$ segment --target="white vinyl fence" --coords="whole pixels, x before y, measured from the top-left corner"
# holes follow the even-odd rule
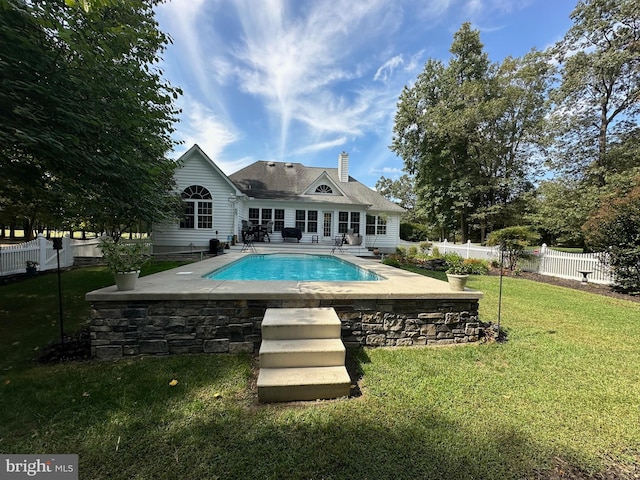
[[[34,262],[38,264],[36,268],[39,271],[43,271],[57,268],[57,256],[58,252],[53,248],[53,242],[40,235],[35,239],[29,242],[13,245],[0,245],[0,276],[22,273],[26,273],[26,268],[27,262]],[[72,266],[74,257],[69,237],[62,237],[62,248],[59,252],[61,268]]]
[[[608,285],[613,283],[613,278],[608,268],[600,262],[598,253],[577,254],[554,250],[543,244],[541,248],[532,252],[536,258],[520,262],[523,270],[551,276],[574,280],[583,280],[583,272],[589,272],[588,277],[589,282]],[[454,252],[465,258],[476,258],[490,261],[500,259],[500,253],[498,247],[485,247],[474,245],[470,243],[457,245],[446,242],[434,242],[442,254]]]
[[[72,238],[71,243],[73,250],[73,257],[101,257],[103,256],[102,252],[99,247],[101,239],[99,238],[95,238],[87,240],[73,239]]]
[[[0,245],[0,276],[17,274],[26,272],[26,262],[35,262],[39,265],[35,269],[41,271],[57,269],[57,253],[53,246],[53,242],[40,235],[35,240],[15,245]],[[62,248],[60,252],[60,267],[65,268],[73,266],[75,257],[102,257],[102,253],[99,248],[100,238],[87,240],[71,239],[67,236],[62,238]],[[147,254],[151,254],[153,244],[148,240],[130,240],[143,243]]]

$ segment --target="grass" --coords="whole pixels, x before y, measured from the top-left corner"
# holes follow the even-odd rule
[[[15,369],[30,368],[44,346],[60,337],[59,308],[57,274],[53,272],[47,272],[27,280],[0,286],[0,354],[0,369]],[[104,266],[63,271],[61,282],[64,330],[65,334],[76,331],[88,323],[89,316],[89,305],[84,298],[86,292],[114,284],[112,276]],[[181,262],[154,262],[144,266],[141,273],[142,276],[181,265]]]
[[[293,479],[532,478],[548,469],[556,456],[568,460],[575,468],[591,473],[604,470],[610,464],[636,465],[640,448],[640,304],[532,282],[524,279],[504,278],[503,323],[509,334],[508,343],[435,348],[366,349],[352,352],[362,372],[362,396],[353,399],[280,405],[257,405],[253,388],[253,361],[249,356],[211,355],[145,357],[111,363],[90,362],[40,367],[33,362],[33,348],[56,336],[54,294],[48,293],[48,307],[44,309],[39,289],[50,291],[51,275],[0,287],[0,301],[4,308],[0,325],[1,407],[0,451],[4,453],[79,453],[81,478],[189,479]],[[81,300],[84,292],[111,280],[100,268],[67,272],[63,279],[75,325],[82,325],[88,308]],[[471,277],[470,286],[484,291],[480,312],[483,320],[495,320],[498,294],[497,277]],[[15,305],[13,297],[28,296]]]

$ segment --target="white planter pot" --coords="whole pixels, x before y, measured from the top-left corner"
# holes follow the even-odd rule
[[[456,291],[464,291],[469,275],[463,275],[447,274],[449,285],[451,290]]]
[[[134,290],[140,271],[126,272],[119,272],[114,274],[115,283],[118,291],[123,291]]]

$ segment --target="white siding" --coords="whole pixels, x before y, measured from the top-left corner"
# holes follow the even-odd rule
[[[333,243],[334,237],[340,235],[338,231],[339,211],[360,212],[360,235],[364,237],[363,246],[374,246],[388,252],[394,252],[399,242],[400,222],[400,215],[393,213],[386,213],[387,219],[387,235],[377,235],[366,237],[366,214],[373,214],[380,215],[381,212],[372,213],[363,209],[359,210],[347,205],[337,206],[333,204],[311,203],[307,202],[254,200],[249,200],[239,206],[239,228],[241,228],[241,220],[249,220],[249,208],[260,208],[285,209],[284,227],[295,227],[296,221],[296,210],[318,210],[318,233],[303,232],[301,242],[311,243],[313,235],[319,235],[320,242],[324,240]],[[323,212],[332,212],[332,236],[328,239],[323,237]],[[271,235],[271,242],[283,242],[282,236],[278,231]]]
[[[213,225],[211,229],[180,229],[178,221],[170,224],[158,224],[154,225],[153,241],[157,251],[175,250],[208,249],[210,239],[217,238],[222,241],[226,241],[228,235],[233,235],[233,206],[229,203],[228,198],[234,191],[227,181],[219,175],[209,162],[197,152],[184,161],[183,167],[176,172],[177,191],[181,192],[190,185],[200,185],[208,189],[212,196],[213,210]]]
[[[397,245],[399,244],[400,238],[400,214],[395,213],[368,211],[367,214],[379,216],[384,214],[387,218],[386,229],[386,235],[369,235],[365,236],[365,246],[370,247],[377,248],[384,253],[395,253]]]

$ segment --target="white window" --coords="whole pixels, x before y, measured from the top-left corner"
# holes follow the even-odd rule
[[[339,222],[338,225],[338,233],[347,233],[349,229],[352,230],[352,233],[360,233],[360,212],[352,212],[340,211],[338,215]]]
[[[258,208],[249,208],[248,219],[252,224],[266,226],[269,222],[273,222],[273,231],[280,232],[284,227],[284,209]]]
[[[198,185],[194,185],[186,188],[181,195],[184,202],[184,214],[183,219],[180,223],[180,228],[187,229],[211,229],[213,226],[213,210],[212,197],[209,191],[204,187]]]
[[[332,194],[333,192],[332,188],[329,185],[323,184],[321,185],[320,185],[315,189],[315,193],[326,194]]]
[[[318,210],[296,210],[296,220],[295,225],[301,232],[316,233],[318,232]]]
[[[387,231],[387,220],[385,216],[366,215],[366,235],[386,235]]]

